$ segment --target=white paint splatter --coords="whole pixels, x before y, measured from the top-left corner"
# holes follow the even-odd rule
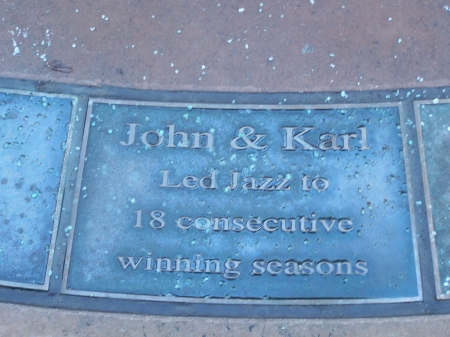
[[[13,57],[14,56],[20,53],[20,51],[19,47],[18,47],[16,42],[14,38],[12,40],[14,49],[13,53]]]
[[[46,31],[46,36],[47,46],[50,47],[51,45],[50,35],[50,31],[48,28]]]

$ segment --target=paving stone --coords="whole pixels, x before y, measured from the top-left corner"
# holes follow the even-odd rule
[[[347,1],[253,2],[248,0],[227,2],[198,0],[186,2],[172,1],[142,3],[120,2],[112,6],[101,1],[93,3],[74,3],[67,0],[45,4],[31,0],[19,2],[1,2],[0,7],[0,23],[3,33],[0,37],[0,76],[68,83],[80,83],[97,86],[110,85],[121,87],[160,90],[187,90],[249,92],[297,92],[359,90],[447,85],[450,74],[447,57],[450,53],[449,12],[442,1],[420,0],[405,2],[367,1],[363,2]],[[74,70],[70,73],[52,71],[45,63],[55,59]]]
[[[203,336],[207,337],[216,336],[290,336],[309,337],[326,336],[330,337],[353,336],[391,337],[422,336],[444,337],[448,335],[448,325],[449,315],[435,316],[418,316],[398,318],[344,319],[240,319],[218,318],[146,316],[75,311],[56,309],[48,309],[8,304],[0,304],[0,318],[4,323],[0,325],[0,335],[14,337],[25,336],[42,337],[65,336],[69,337],[90,336],[102,337],[111,336],[143,337],[158,336]]]

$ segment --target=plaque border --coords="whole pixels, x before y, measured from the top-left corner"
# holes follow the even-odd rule
[[[52,272],[53,261],[60,219],[66,178],[69,158],[69,153],[72,137],[75,120],[76,111],[78,104],[78,97],[74,95],[62,94],[56,94],[24,90],[16,90],[0,88],[0,92],[8,94],[16,94],[29,96],[65,98],[72,100],[72,107],[69,118],[69,127],[66,136],[66,147],[64,152],[57,196],[54,215],[53,216],[53,224],[51,229],[52,233],[49,248],[49,253],[45,270],[44,284],[37,283],[10,281],[0,280],[0,286],[48,291],[49,289]]]
[[[421,168],[424,193],[425,197],[426,211],[428,226],[431,251],[433,266],[435,286],[436,296],[436,300],[450,299],[450,294],[443,293],[441,286],[441,279],[439,269],[439,258],[437,253],[437,249],[435,237],[435,232],[430,191],[428,180],[428,175],[426,163],[426,158],[424,142],[421,123],[420,108],[421,105],[427,105],[450,104],[450,99],[439,99],[437,103],[432,102],[435,100],[418,100],[414,101],[414,109],[416,121],[416,127],[418,139],[420,159]]]
[[[402,102],[383,103],[315,104],[294,104],[290,105],[260,104],[229,104],[166,102],[111,99],[101,98],[89,98],[85,122],[73,202],[70,224],[72,228],[69,235],[65,258],[61,289],[61,294],[92,297],[163,302],[213,304],[244,305],[332,305],[355,304],[390,303],[417,302],[423,301],[423,293],[418,248],[416,237],[416,224],[413,203],[410,167],[407,146],[405,120]],[[275,299],[271,300],[251,299],[229,299],[168,296],[143,295],[79,290],[71,289],[67,286],[74,235],[83,173],[93,107],[94,103],[117,105],[123,105],[183,108],[196,109],[200,108],[209,109],[240,110],[323,110],[357,108],[371,108],[394,107],[398,108],[402,138],[402,146],[407,186],[412,238],[414,254],[414,261],[417,281],[417,296],[410,297],[361,299],[316,299],[312,298],[304,299]]]

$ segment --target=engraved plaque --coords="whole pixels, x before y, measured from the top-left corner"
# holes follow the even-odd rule
[[[450,299],[450,293],[450,184],[448,178],[450,174],[450,160],[448,154],[450,147],[450,100],[443,100],[439,101],[415,101],[415,108],[421,160],[428,220],[436,284],[437,299]]]
[[[8,91],[0,93],[0,110],[2,121],[0,125],[1,151],[1,202],[0,211],[1,217],[0,232],[0,285],[46,290],[48,286],[60,207],[59,187],[63,169],[64,156],[74,97]]]
[[[421,301],[422,297],[414,223],[409,192],[409,179],[402,135],[403,124],[400,104],[325,106],[253,106],[146,103],[129,101],[90,100],[79,166],[72,223],[63,281],[64,293],[77,295],[186,302],[248,304],[335,304]]]

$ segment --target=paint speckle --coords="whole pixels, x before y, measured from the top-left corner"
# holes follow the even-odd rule
[[[315,48],[311,45],[307,44],[306,43],[302,50],[302,54],[306,54],[313,53],[314,49]]]
[[[14,38],[12,40],[14,49],[13,54],[13,56],[15,56],[20,53],[20,50]]]

